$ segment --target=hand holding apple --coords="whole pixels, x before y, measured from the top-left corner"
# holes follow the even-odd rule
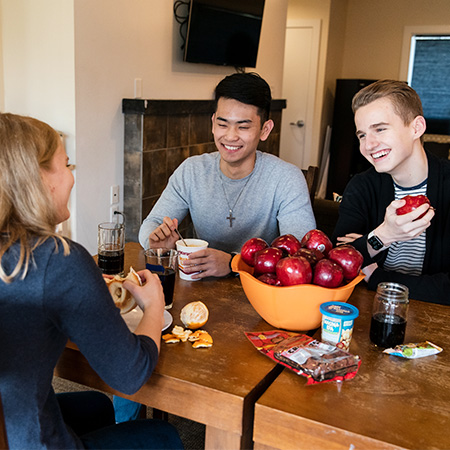
[[[424,195],[418,195],[414,196],[408,195],[401,199],[406,201],[405,205],[397,209],[396,212],[397,215],[403,215],[409,213],[413,211],[423,204],[431,205],[429,199]],[[427,211],[414,220],[417,220],[421,218],[426,214]]]

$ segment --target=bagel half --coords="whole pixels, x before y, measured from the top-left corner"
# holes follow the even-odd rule
[[[130,266],[130,271],[126,277],[121,277],[117,275],[112,278],[104,278],[115,304],[120,310],[121,314],[125,314],[133,310],[137,305],[136,301],[129,291],[126,290],[122,285],[125,280],[127,280],[139,285],[142,285],[140,278],[134,269]]]

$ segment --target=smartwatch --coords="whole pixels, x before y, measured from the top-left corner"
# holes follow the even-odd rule
[[[375,231],[373,231],[369,233],[368,238],[367,240],[370,246],[376,251],[383,250],[381,249],[387,248],[380,239],[380,238],[375,235],[374,232]]]

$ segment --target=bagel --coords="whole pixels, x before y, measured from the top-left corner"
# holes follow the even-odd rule
[[[130,271],[126,277],[121,277],[117,275],[112,278],[108,278],[104,277],[106,283],[115,304],[120,310],[121,314],[125,314],[133,310],[137,305],[136,301],[129,291],[126,290],[122,285],[125,280],[127,280],[139,285],[142,285],[141,279],[134,269],[130,266]]]

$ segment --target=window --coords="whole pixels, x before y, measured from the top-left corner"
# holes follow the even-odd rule
[[[445,35],[425,34],[416,34],[411,36],[410,49],[407,80],[409,85],[415,89],[421,98],[424,110],[424,115],[427,121],[427,133],[432,134],[441,134],[450,135],[450,33]]]

